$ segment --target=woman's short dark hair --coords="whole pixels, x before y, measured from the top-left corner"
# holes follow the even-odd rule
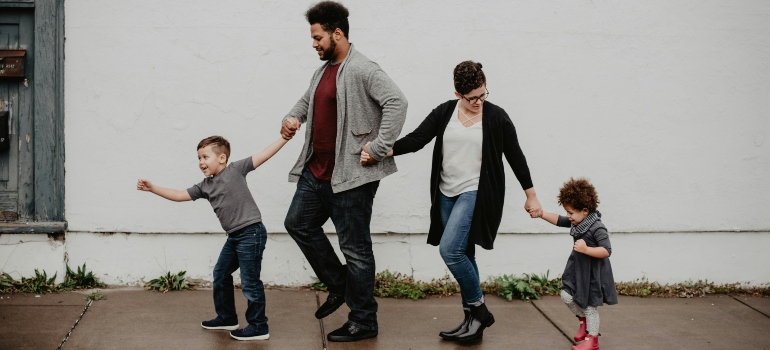
[[[599,202],[598,196],[594,187],[587,179],[583,178],[574,179],[570,177],[570,180],[564,183],[559,192],[558,199],[558,204],[562,205],[568,205],[577,210],[580,211],[587,208],[589,213],[597,209]]]
[[[305,14],[307,21],[312,25],[317,23],[321,25],[324,30],[330,33],[334,32],[338,28],[342,31],[346,38],[348,38],[349,26],[348,19],[349,13],[348,9],[341,4],[333,1],[322,1],[309,8]]]
[[[486,83],[486,78],[482,69],[482,65],[483,64],[471,61],[464,61],[457,65],[454,70],[454,85],[457,92],[464,95],[475,89],[479,88]]]

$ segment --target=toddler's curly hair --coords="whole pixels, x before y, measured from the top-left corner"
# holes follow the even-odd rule
[[[577,178],[579,179],[570,178],[570,180],[564,183],[559,192],[558,199],[558,205],[568,205],[578,210],[588,209],[589,212],[593,212],[597,209],[599,202],[598,196],[594,186],[585,178]]]

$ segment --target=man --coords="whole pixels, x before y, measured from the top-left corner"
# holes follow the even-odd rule
[[[305,143],[299,158],[289,176],[289,181],[299,182],[285,221],[285,228],[297,243],[319,279],[328,287],[329,295],[325,303],[316,311],[315,316],[320,319],[332,313],[345,302],[349,307],[348,321],[340,328],[328,334],[329,341],[355,341],[378,336],[377,303],[373,297],[375,266],[369,227],[371,219],[373,201],[379,184],[379,180],[397,171],[393,157],[385,157],[400,133],[406,116],[407,102],[401,91],[380,67],[357,51],[349,41],[348,10],[341,4],[331,1],[324,1],[313,6],[305,14],[310,26],[313,45],[322,61],[326,61],[314,74],[309,88],[284,119],[281,131],[284,138],[291,138],[303,122],[307,123]],[[340,262],[321,226],[330,218],[334,224],[346,265]],[[364,167],[358,160],[364,148],[371,156],[373,165]]]

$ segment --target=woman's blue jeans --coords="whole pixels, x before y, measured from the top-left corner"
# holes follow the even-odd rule
[[[439,248],[441,256],[450,271],[459,284],[461,292],[463,307],[468,309],[470,303],[476,303],[482,299],[478,269],[475,259],[475,245],[467,243],[475,206],[477,191],[464,192],[454,197],[448,197],[439,191],[439,203],[442,222],[444,229]]]
[[[240,269],[242,291],[247,300],[247,308],[245,314],[249,327],[260,333],[268,333],[267,317],[265,315],[265,307],[266,303],[263,283],[260,278],[262,257],[266,242],[267,236],[266,230],[263,224],[259,222],[248,226],[229,235],[223,247],[213,272],[214,279],[213,286],[213,296],[215,309],[219,319],[228,323],[238,323],[234,298],[233,274],[235,270]]]

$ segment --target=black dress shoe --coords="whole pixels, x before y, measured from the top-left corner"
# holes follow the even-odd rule
[[[491,326],[495,321],[493,315],[488,310],[485,304],[481,304],[480,306],[471,306],[471,315],[470,320],[467,326],[467,331],[461,334],[456,335],[453,340],[462,341],[474,340],[481,339],[483,336],[484,329]]]
[[[367,330],[361,329],[356,326],[349,323],[345,323],[342,327],[332,332],[327,335],[327,340],[335,342],[351,342],[375,337],[379,334],[377,330]]]
[[[344,295],[329,294],[325,302],[319,307],[315,313],[315,317],[318,319],[321,319],[329,315],[338,309],[345,301]]]
[[[469,310],[464,310],[464,314],[465,316],[463,321],[460,325],[455,328],[451,330],[446,331],[442,331],[439,333],[440,337],[446,340],[456,340],[456,336],[463,333],[467,332],[467,327],[470,322],[471,314]]]

